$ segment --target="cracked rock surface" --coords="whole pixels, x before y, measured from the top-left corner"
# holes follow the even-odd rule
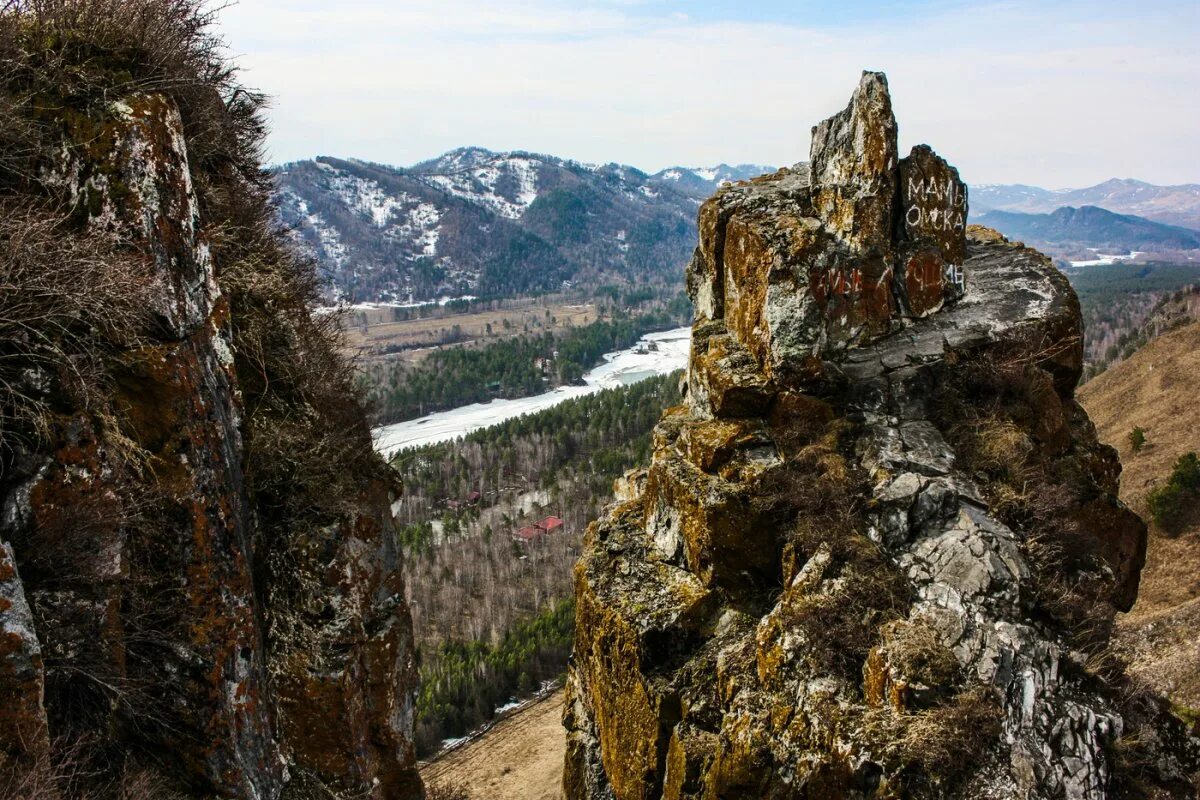
[[[55,232],[66,238],[101,233],[118,243],[117,257],[146,266],[146,330],[104,353],[95,395],[82,404],[50,367],[39,378],[48,398],[40,436],[4,429],[0,449],[0,783],[34,774],[60,759],[64,741],[94,761],[51,768],[111,789],[139,770],[151,770],[186,796],[265,800],[335,796],[387,799],[423,796],[411,741],[417,672],[391,505],[395,487],[374,459],[365,418],[352,399],[342,400],[338,447],[362,457],[335,509],[284,518],[248,480],[250,411],[243,407],[246,352],[239,352],[234,330],[249,325],[219,281],[234,259],[218,262],[211,244],[232,235],[210,219],[221,203],[255,203],[252,179],[225,174],[219,197],[189,147],[190,128],[171,94],[112,91],[108,100],[69,108],[49,103],[42,112],[61,139],[24,193],[5,184],[4,209],[55,203],[73,213]],[[272,308],[264,328],[278,351],[297,347],[300,307]],[[244,259],[261,259],[264,282],[277,255],[265,230]],[[277,403],[314,431],[322,418],[305,397],[299,404]],[[253,353],[258,374],[277,369],[269,353]],[[227,109],[212,92],[220,110],[204,123],[218,125]],[[42,798],[61,796],[48,777]],[[209,181],[203,203],[197,177]]]
[[[957,172],[924,144],[899,161],[886,78],[866,72],[848,108],[815,128],[811,167],[790,169],[718,191],[700,210],[700,243],[687,276],[696,311],[685,404],[666,413],[656,429],[652,462],[622,479],[616,503],[590,527],[576,575],[577,640],[568,676],[566,797],[599,800],[778,798],[1021,798],[1194,797],[1198,741],[1154,697],[1136,692],[1105,656],[1112,617],[1133,604],[1145,551],[1145,525],[1115,498],[1120,467],[1073,398],[1082,358],[1078,301],[1046,257],[985,229],[966,230],[967,195]]]

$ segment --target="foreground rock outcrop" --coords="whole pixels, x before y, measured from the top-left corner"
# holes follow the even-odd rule
[[[415,798],[423,796],[411,743],[415,681],[412,637],[390,507],[396,488],[372,449],[366,421],[326,324],[311,315],[315,279],[275,228],[256,154],[262,131],[256,97],[237,86],[204,29],[207,17],[198,5],[147,1],[124,4],[14,4],[0,16],[0,118],[7,147],[0,163],[0,349],[0,797],[39,797]]]
[[[700,210],[700,241],[687,278],[696,311],[685,405],[668,411],[656,429],[653,462],[619,482],[617,503],[590,528],[576,576],[577,638],[568,681],[565,795],[571,798],[1015,798],[1194,797],[1199,743],[1159,700],[1132,687],[1105,649],[1114,613],[1133,604],[1145,552],[1146,526],[1115,497],[1120,467],[1072,396],[1081,371],[1080,311],[1071,287],[1044,256],[985,229],[967,229],[967,189],[953,168],[925,145],[898,159],[895,122],[884,75],[866,72],[847,109],[814,128],[811,163],[719,190]]]

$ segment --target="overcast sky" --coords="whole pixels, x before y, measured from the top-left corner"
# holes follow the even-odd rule
[[[1054,188],[1088,186],[1110,177],[1134,177],[1157,183],[1200,182],[1200,0],[972,3],[937,0],[898,2],[670,2],[666,0],[242,0],[221,13],[221,29],[250,84],[272,95],[270,158],[278,162],[331,154],[405,166],[463,145],[535,151],[592,162],[618,161],[652,172],[667,166],[749,162],[784,165],[807,158],[811,125],[844,107],[862,69],[883,69],[889,76],[903,149],[926,141],[958,166],[968,183],[1030,183]]]

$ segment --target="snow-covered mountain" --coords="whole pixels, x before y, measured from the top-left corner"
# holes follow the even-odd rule
[[[415,300],[464,294],[497,295],[557,289],[567,282],[679,280],[695,239],[695,217],[698,204],[723,182],[755,176],[770,168],[748,165],[702,169],[672,168],[653,175],[619,164],[594,165],[524,152],[497,153],[479,148],[463,148],[406,168],[325,157],[288,164],[275,170],[281,218],[313,252],[338,295],[354,301]]]
[[[1088,188],[1051,190],[1025,185],[978,185],[970,187],[970,205],[972,214],[995,210],[1029,213],[1048,213],[1064,207],[1096,206],[1116,213],[1137,215],[1158,222],[1200,230],[1200,184],[1160,186],[1136,180],[1115,178]]]
[[[678,187],[681,191],[702,197],[707,197],[723,184],[745,180],[774,171],[774,167],[764,165],[744,164],[733,166],[723,163],[715,167],[705,168],[671,167],[654,174],[651,179]]]

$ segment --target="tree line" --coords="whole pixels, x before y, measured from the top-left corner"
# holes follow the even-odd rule
[[[401,452],[393,461],[406,487],[396,509],[405,557],[405,576],[415,630],[422,690],[418,708],[417,745],[421,756],[436,750],[444,738],[462,736],[491,718],[497,706],[563,671],[570,649],[573,615],[561,605],[572,597],[572,568],[578,557],[583,531],[611,499],[612,481],[630,468],[649,461],[652,430],[664,409],[679,402],[678,372],[564,402],[552,408],[472,433],[464,439]],[[551,513],[566,521],[561,530],[523,545],[513,541],[513,532]]]
[[[1179,314],[1171,312],[1190,304],[1189,297],[1200,283],[1200,268],[1193,265],[1161,263],[1135,264],[1120,263],[1068,269],[1066,274],[1079,297],[1084,324],[1085,382],[1130,356],[1163,331],[1168,319],[1179,322]]]
[[[681,324],[681,318],[671,309],[632,316],[617,316],[609,320],[602,320],[561,333],[525,334],[497,341],[480,348],[459,347],[439,349],[417,365],[392,362],[370,377],[369,398],[375,410],[375,424],[388,424],[491,399],[528,397],[558,386],[579,381],[584,373],[596,365],[605,353],[630,347],[647,333]]]

